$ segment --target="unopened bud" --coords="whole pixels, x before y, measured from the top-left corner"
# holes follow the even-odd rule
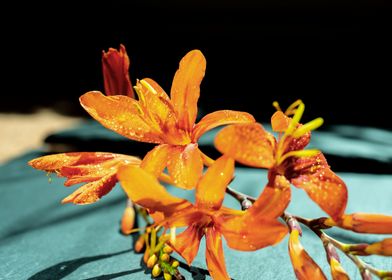
[[[172,275],[166,272],[164,274],[164,280],[172,280]]]
[[[160,256],[160,260],[164,262],[168,262],[170,260],[170,256],[166,253],[165,253]]]
[[[175,261],[172,262],[172,266],[173,268],[177,268],[179,266],[179,262],[175,260]]]
[[[163,252],[169,254],[170,254],[174,251],[173,250],[170,246],[166,245],[165,246],[163,249]]]
[[[364,251],[368,254],[373,254],[387,256],[392,256],[392,238],[388,238],[381,241],[367,246]]]
[[[158,259],[156,255],[154,254],[150,256],[147,262],[147,266],[148,268],[152,268],[157,262]]]
[[[155,264],[152,270],[152,275],[153,277],[157,277],[161,274],[162,270],[159,264]]]
[[[358,213],[354,213],[349,215],[344,215],[340,221],[338,222],[333,221],[331,218],[326,219],[324,223],[330,226],[338,226],[345,229],[351,230],[355,232],[365,233],[386,234],[392,234],[392,216],[377,214]]]
[[[147,263],[147,262],[150,256],[150,252],[148,251],[150,251],[147,247],[146,250],[144,253],[143,259],[144,263],[148,264]]]
[[[121,221],[121,232],[126,235],[128,235],[131,233],[134,226],[135,220],[135,211],[133,207],[134,206],[130,206],[128,204],[124,211]]]
[[[142,251],[145,244],[145,238],[143,233],[142,236],[141,234],[135,243],[134,248],[134,250],[136,253],[140,253]]]

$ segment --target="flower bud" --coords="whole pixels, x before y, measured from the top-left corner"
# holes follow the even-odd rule
[[[351,279],[349,277],[341,265],[339,261],[334,258],[331,258],[330,260],[331,274],[333,279],[336,280],[347,280]]]
[[[169,254],[170,254],[174,251],[173,250],[170,246],[166,245],[165,246],[163,249],[163,252]]]
[[[158,259],[156,255],[154,254],[152,255],[151,255],[147,261],[147,267],[151,269],[157,262]]]
[[[152,270],[152,275],[153,277],[157,277],[161,274],[162,270],[159,264],[155,264]]]
[[[145,237],[143,233],[142,236],[141,234],[135,243],[134,247],[134,251],[137,253],[140,253],[142,251],[145,244]]]
[[[330,218],[326,219],[324,223],[329,226],[338,226],[345,229],[351,230],[355,232],[365,233],[386,234],[392,234],[392,216],[377,214],[358,213],[354,213],[349,215],[344,215],[340,221],[336,222]]]
[[[135,220],[135,211],[133,207],[134,206],[130,206],[128,204],[124,211],[121,221],[121,232],[126,235],[129,235],[131,232],[134,226]]]
[[[172,275],[166,272],[164,274],[164,280],[172,280]]]
[[[165,253],[160,256],[160,260],[164,262],[168,262],[170,260],[170,256],[166,253]]]
[[[388,238],[381,241],[370,245],[365,248],[365,253],[369,254],[373,254],[387,256],[392,256],[392,238]]]
[[[173,268],[177,268],[179,266],[179,262],[176,260],[175,259],[172,263],[172,266]]]

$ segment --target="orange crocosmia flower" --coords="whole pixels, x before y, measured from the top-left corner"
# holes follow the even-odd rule
[[[30,161],[29,163],[33,168],[56,173],[58,176],[67,178],[64,184],[67,187],[75,184],[86,183],[70,195],[62,200],[62,203],[87,204],[94,203],[109,192],[115,185],[118,180],[116,175],[118,168],[124,165],[140,165],[140,159],[130,156],[119,154],[96,152],[78,152],[74,153],[66,153],[50,155],[37,158]]]
[[[226,239],[228,246],[234,249],[245,251],[252,251],[278,243],[288,232],[288,228],[276,220],[273,209],[264,209],[264,204],[259,199],[246,211],[233,210],[222,206],[226,187],[233,177],[234,169],[234,160],[226,156],[222,156],[211,165],[206,172],[199,180],[196,187],[196,200],[195,205],[186,200],[173,196],[167,192],[164,186],[160,185],[157,179],[150,173],[141,168],[130,166],[121,167],[118,174],[121,185],[127,194],[136,203],[147,208],[152,212],[157,211],[163,213],[164,218],[155,225],[161,225],[166,228],[179,227],[187,228],[174,239],[170,241],[170,246],[177,252],[190,264],[197,254],[201,238],[206,236],[206,260],[209,272],[214,279],[229,279],[225,265],[222,244],[222,236]]]
[[[347,203],[347,189],[345,184],[330,168],[323,154],[317,150],[304,150],[310,140],[311,135],[310,131],[320,126],[323,122],[321,118],[316,119],[304,125],[298,124],[304,110],[304,106],[302,102],[297,102],[298,106],[293,117],[289,118],[283,112],[278,111],[272,116],[271,121],[273,130],[280,133],[278,140],[275,139],[273,135],[266,131],[261,124],[255,123],[234,125],[226,127],[219,132],[215,139],[215,144],[218,150],[224,154],[229,156],[242,163],[250,166],[269,169],[269,186],[273,188],[276,181],[276,176],[281,176],[280,183],[284,177],[288,184],[291,183],[295,186],[304,190],[313,201],[317,203],[320,207],[334,219],[338,221],[343,214]]]
[[[299,240],[299,234],[298,230],[294,229],[290,234],[289,243],[289,253],[292,264],[296,277],[300,280],[327,279],[326,277],[320,268],[308,254],[304,249]]]
[[[99,92],[89,92],[80,97],[80,103],[89,114],[107,128],[133,140],[158,144],[143,160],[143,168],[156,175],[160,174],[166,166],[175,185],[188,189],[193,188],[202,174],[203,166],[203,156],[198,148],[197,141],[206,131],[221,125],[236,123],[247,123],[256,121],[249,113],[226,110],[218,111],[209,114],[202,118],[199,123],[195,124],[197,113],[197,103],[200,92],[200,84],[204,76],[206,65],[206,61],[202,53],[198,50],[192,50],[181,60],[179,68],[174,77],[171,90],[171,99],[156,82],[148,78],[137,81],[135,89],[138,96],[138,100],[122,95],[106,96]]]
[[[130,97],[134,97],[134,94],[132,86],[129,75],[129,69],[130,61],[126,51],[125,46],[121,44],[119,51],[113,48],[109,48],[108,52],[102,51],[102,66],[104,82],[105,94],[109,96],[112,95],[126,95]]]

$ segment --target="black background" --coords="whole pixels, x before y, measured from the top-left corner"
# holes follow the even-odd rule
[[[58,3],[54,6],[23,6],[10,10],[11,20],[2,20],[3,84],[0,112],[30,112],[42,107],[50,107],[62,113],[87,116],[79,106],[78,97],[89,90],[102,90],[101,51],[124,43],[131,59],[131,79],[150,77],[157,81],[168,93],[179,61],[189,50],[199,48],[207,58],[207,72],[202,84],[202,90],[199,104],[204,114],[219,109],[243,110],[254,114],[259,121],[267,121],[273,112],[272,101],[277,100],[285,107],[298,98],[304,99],[306,106],[304,121],[320,116],[324,117],[326,124],[352,124],[391,128],[389,112],[391,105],[387,100],[391,93],[391,15],[389,6],[382,1],[307,1],[221,2],[182,3],[145,1],[139,2],[131,1],[126,4],[121,2],[101,4],[94,3],[87,7],[64,5]]]

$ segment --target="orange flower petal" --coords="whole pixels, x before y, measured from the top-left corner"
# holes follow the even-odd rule
[[[185,231],[176,236],[174,242],[169,242],[169,245],[179,254],[184,258],[190,266],[193,261],[197,254],[199,249],[200,241],[204,234],[203,228],[196,225],[193,225],[188,227]]]
[[[224,198],[225,192],[227,186],[230,182],[233,177],[234,171],[234,160],[226,156],[222,156],[214,162],[214,164],[210,167],[208,169],[199,182],[196,189],[196,205],[202,208],[207,208],[216,210],[220,208],[222,204]]]
[[[215,228],[209,227],[206,232],[206,261],[208,269],[210,274],[213,279],[230,279],[226,269],[224,255],[223,251],[221,233],[217,232]]]
[[[127,95],[130,97],[134,97],[134,95],[129,75],[129,69],[130,61],[125,48],[121,43],[119,51],[110,47],[107,53],[103,51],[102,56],[102,68],[103,72],[104,82],[105,91],[106,95]]]
[[[271,134],[265,131],[261,124],[255,123],[249,124],[241,124],[231,125],[224,128],[218,133],[215,139],[215,145],[220,152],[233,158],[237,161],[244,164],[255,167],[268,168],[272,167],[275,162],[274,155],[275,139]]]
[[[160,177],[159,176],[167,165],[171,146],[166,144],[162,144],[157,146],[146,154],[140,166],[142,168],[156,177]]]
[[[107,128],[133,140],[154,143],[162,143],[161,135],[161,131],[156,130],[145,118],[138,102],[135,100],[126,96],[119,95],[113,96],[106,96],[99,92],[92,91],[86,93],[80,97],[80,102],[83,108],[95,119]]]
[[[78,153],[66,153],[46,156],[35,159],[29,162],[32,167],[50,172],[56,172],[58,176],[66,177],[67,181],[63,185],[68,186],[80,183],[88,183],[67,197],[61,202],[65,203],[72,202],[76,204],[85,204],[92,203],[98,200],[112,189],[117,181],[116,177],[116,173],[119,167],[126,164],[139,165],[140,159],[130,156],[118,154],[95,152],[82,152]]]
[[[378,214],[358,213],[354,213],[349,215],[344,215],[340,221],[336,222],[330,219],[325,222],[326,225],[333,226],[338,226],[350,230],[361,233],[387,234],[392,234],[392,216]]]
[[[179,187],[187,189],[191,189],[195,187],[202,174],[203,168],[203,163],[201,157],[200,151],[197,144],[189,144],[185,146],[178,146],[172,147],[168,164],[168,171],[173,179],[175,185]]]
[[[291,165],[293,169],[286,170],[286,177],[290,179],[291,183],[297,187],[305,190],[309,197],[316,203],[329,215],[335,220],[339,220],[345,211],[348,195],[346,185],[335,173],[331,171],[324,156],[321,153],[313,157],[306,157],[296,158]]]
[[[268,184],[258,198],[248,210],[249,215],[256,217],[257,216],[263,217],[265,219],[271,218],[272,219],[278,218],[284,211],[287,207],[291,199],[291,195],[290,184],[284,176],[278,175],[272,180],[274,182],[269,182]]]
[[[291,118],[287,117],[282,111],[278,111],[274,113],[271,118],[271,122],[272,130],[276,132],[285,132],[285,131],[288,127],[291,121]]]
[[[196,124],[193,130],[192,138],[195,143],[205,132],[222,125],[232,124],[239,123],[251,123],[256,122],[254,118],[251,114],[244,112],[235,111],[227,110],[219,110],[221,111],[216,111],[205,116]]]
[[[151,79],[147,78],[140,81],[138,80],[135,88],[139,97],[139,102],[141,106],[145,109],[145,112],[154,123],[162,129],[168,129],[168,127],[173,127],[176,125],[177,121],[174,111],[174,109],[170,99],[162,88],[154,81]]]
[[[186,200],[172,196],[158,181],[154,176],[141,168],[128,165],[120,168],[117,175],[122,187],[132,201],[140,205],[153,211],[158,211],[170,214],[183,209],[192,205],[191,203]]]
[[[197,115],[197,103],[200,93],[200,85],[205,73],[206,65],[206,60],[202,53],[198,50],[194,50],[187,53],[180,62],[179,68],[175,74],[172,85],[171,92],[171,98],[179,120],[179,127],[187,131],[191,131],[195,122]]]
[[[75,204],[90,204],[95,202],[99,200],[103,196],[110,192],[115,185],[117,181],[116,177],[115,172],[102,177],[98,180],[85,184],[70,195],[63,199],[61,203],[69,203],[71,202]]]
[[[281,241],[288,231],[287,227],[276,220],[264,218],[260,215],[255,216],[247,211],[245,214],[241,216],[237,215],[223,216],[218,219],[217,225],[220,231],[224,236],[229,247],[237,250],[246,251],[252,251],[276,244]]]
[[[325,279],[327,279],[324,274],[320,268],[308,254],[300,243],[299,240],[299,234],[298,230],[293,230],[290,235],[289,242],[289,253],[293,268],[296,275],[297,279],[302,280]]]

